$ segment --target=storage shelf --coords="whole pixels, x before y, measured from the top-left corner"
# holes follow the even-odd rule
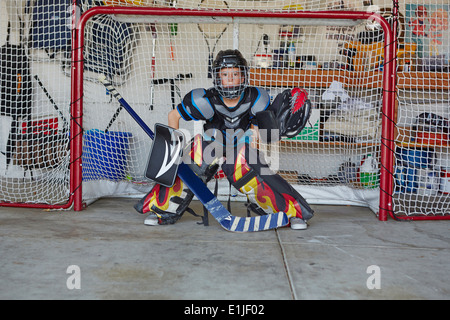
[[[425,90],[449,90],[450,81],[449,80],[449,73],[445,72],[402,72],[398,73],[397,82],[397,88],[402,89]]]
[[[328,88],[333,81],[338,81],[342,83],[345,88],[355,88],[360,87],[369,88],[381,88],[383,73],[379,71],[362,71],[332,70],[318,69],[310,70],[263,68],[252,68],[250,71],[250,84],[254,86],[267,87],[277,87]],[[404,89],[427,90],[433,89],[448,90],[450,85],[449,73],[443,72],[401,72],[397,74],[397,89]]]
[[[260,68],[256,69],[250,69],[250,84],[254,86],[267,87],[310,87],[327,88],[334,81],[338,81],[343,83],[347,83],[348,73],[349,72],[336,70],[337,71],[327,70],[309,70],[287,69],[267,69]]]
[[[349,89],[353,88],[364,87],[365,89],[378,88],[382,87],[383,73],[378,71],[357,71],[317,69],[311,70],[289,69],[261,68],[250,68],[250,84],[254,86],[267,87],[290,87],[313,88],[328,88],[334,80],[342,83],[344,87]],[[397,75],[397,89],[424,90],[449,90],[450,84],[450,78],[449,73],[443,72],[399,72]],[[338,146],[342,147],[351,145],[355,147],[362,147],[375,145],[377,143],[365,142],[360,143],[344,142],[333,142],[298,140],[282,140],[280,145],[286,148],[293,147],[310,147],[316,144],[329,147]],[[411,147],[440,147],[445,148],[450,147],[450,143],[434,144],[420,144],[411,140],[411,133],[408,128],[396,127],[395,141],[398,146]]]
[[[381,87],[382,76],[382,72],[351,72],[344,70],[330,70],[318,69],[310,70],[288,69],[273,69],[255,68],[250,70],[250,84],[254,86],[267,87],[300,87],[304,88],[308,87],[319,88],[328,88],[333,81],[341,82],[345,88],[364,86],[377,87]]]
[[[280,143],[281,147],[288,148],[297,148],[301,147],[308,148],[314,148],[314,146],[320,145],[321,147],[334,148],[338,147],[348,149],[349,147],[356,148],[361,148],[371,146],[375,146],[380,143],[374,142],[352,142],[330,141],[319,141],[297,140],[281,140]]]

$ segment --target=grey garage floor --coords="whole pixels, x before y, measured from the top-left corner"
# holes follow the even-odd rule
[[[186,213],[175,225],[151,227],[143,225],[144,216],[134,212],[133,205],[137,200],[112,198],[98,200],[81,212],[14,208],[0,207],[0,299],[77,299],[240,300],[351,299],[450,299],[450,221],[397,222],[392,220],[380,222],[372,212],[366,208],[343,206],[313,206],[316,213],[306,231],[295,231],[288,228],[254,233],[238,234],[225,231],[210,216],[210,226],[198,225],[198,219]],[[246,212],[242,203],[233,203],[233,214],[242,215]],[[195,201],[194,208],[200,212],[201,205]]]

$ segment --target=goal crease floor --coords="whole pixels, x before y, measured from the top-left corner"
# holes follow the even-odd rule
[[[242,300],[251,299],[274,300],[313,299],[450,299],[450,225],[448,221],[380,222],[369,209],[349,206],[313,206],[316,213],[307,231],[294,231],[289,228],[245,234],[227,232],[210,216],[210,226],[198,225],[199,220],[188,213],[174,225],[153,227],[142,224],[145,217],[132,209],[136,199],[109,198],[99,200],[80,212],[0,207],[0,276],[1,282],[0,299],[197,299]],[[72,274],[74,265],[79,267],[80,289],[69,289]],[[233,203],[233,215],[245,215],[245,209],[242,203]],[[194,210],[201,212],[200,202],[194,202]],[[369,289],[378,284],[380,288]]]

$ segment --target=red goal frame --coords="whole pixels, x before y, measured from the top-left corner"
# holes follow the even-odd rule
[[[263,18],[274,20],[283,18],[296,19],[322,19],[345,20],[371,20],[379,23],[384,33],[384,52],[385,62],[382,83],[383,94],[382,109],[381,158],[379,220],[386,221],[389,213],[394,219],[392,198],[394,183],[393,177],[395,144],[394,140],[395,124],[393,120],[395,115],[396,63],[396,39],[389,23],[380,14],[356,11],[302,11],[294,12],[284,11],[210,10],[200,10],[173,8],[135,7],[111,7],[105,6],[91,8],[80,16],[74,0],[72,20],[71,91],[70,108],[71,117],[70,122],[70,188],[67,202],[62,204],[18,203],[1,202],[0,206],[41,208],[52,209],[68,209],[72,207],[76,211],[81,211],[85,206],[82,197],[82,153],[83,123],[83,63],[84,31],[87,21],[97,15],[113,14],[162,16],[207,17],[220,17]],[[407,217],[407,219],[442,219],[446,217]],[[395,30],[396,24],[395,20],[393,28]]]
[[[299,19],[323,19],[346,20],[374,20],[380,24],[384,33],[384,50],[385,62],[382,82],[383,86],[381,152],[380,195],[379,220],[386,221],[388,214],[392,212],[393,177],[394,145],[394,125],[393,121],[395,112],[396,57],[396,50],[394,34],[388,22],[379,14],[355,11],[321,11],[317,12],[309,11],[294,12],[282,11],[271,12],[265,11],[254,11],[232,10],[223,11],[144,7],[94,7],[85,12],[78,21],[74,21],[74,28],[72,46],[71,93],[71,168],[70,173],[71,177],[71,195],[74,210],[79,211],[83,209],[82,192],[82,170],[81,166],[83,97],[83,63],[84,29],[87,21],[96,15],[105,14],[115,14],[136,15],[202,17],[210,16],[223,17],[265,18],[270,19],[284,18]]]

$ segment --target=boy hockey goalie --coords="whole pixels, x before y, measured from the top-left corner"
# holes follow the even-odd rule
[[[295,137],[305,126],[310,114],[311,105],[304,90],[298,88],[288,89],[279,94],[271,104],[269,94],[264,89],[248,86],[248,63],[238,50],[225,50],[219,52],[213,64],[213,87],[209,89],[194,89],[185,96],[182,101],[168,116],[168,125],[178,130],[180,118],[186,121],[205,121],[204,134],[195,136],[185,151],[185,157],[189,157],[191,168],[205,183],[213,177],[219,167],[217,159],[222,159],[222,169],[231,185],[246,195],[250,203],[249,207],[256,213],[263,215],[282,211],[289,217],[291,228],[297,230],[306,229],[308,220],[312,218],[313,211],[304,198],[287,182],[279,175],[272,172],[264,160],[264,155],[252,147],[250,129],[254,126],[260,131],[266,130],[267,134],[259,136],[269,142],[285,137]],[[194,195],[188,190],[184,190],[182,181],[177,177],[173,186],[168,187],[157,184],[151,190],[135,207],[140,213],[150,213],[145,220],[146,225],[174,224],[187,209]]]

